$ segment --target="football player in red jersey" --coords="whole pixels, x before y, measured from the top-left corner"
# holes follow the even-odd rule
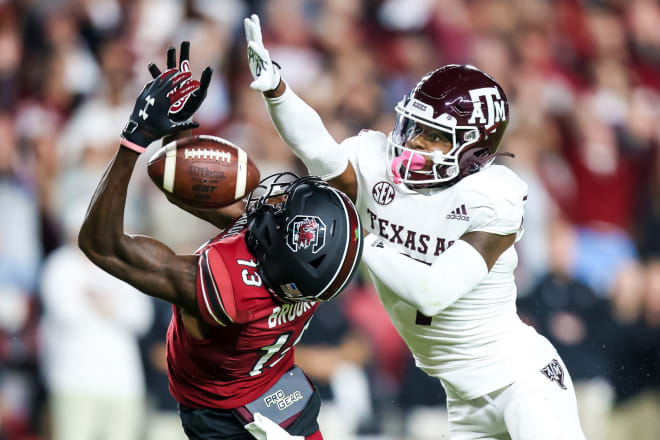
[[[168,369],[171,392],[180,405],[180,413],[184,430],[190,439],[323,439],[316,420],[320,405],[318,393],[302,371],[294,365],[294,346],[301,338],[319,302],[330,300],[344,289],[356,270],[362,250],[361,226],[355,207],[347,196],[314,177],[299,178],[289,173],[278,174],[262,180],[261,195],[251,195],[244,211],[237,219],[235,207],[211,214],[216,225],[226,228],[192,255],[178,255],[162,243],[150,237],[129,235],[124,232],[123,221],[128,182],[138,157],[152,141],[197,126],[190,120],[176,123],[171,107],[181,100],[194,103],[186,109],[189,119],[202,102],[205,90],[199,82],[190,84],[190,72],[175,66],[173,49],[168,52],[168,70],[162,73],[152,64],[150,69],[155,79],[146,85],[138,98],[130,121],[122,133],[121,145],[97,187],[79,236],[79,246],[96,265],[149,295],[173,303],[173,315],[167,334]]]

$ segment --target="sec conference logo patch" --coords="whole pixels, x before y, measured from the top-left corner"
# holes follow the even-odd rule
[[[372,191],[372,196],[375,202],[381,205],[386,205],[390,204],[393,200],[395,195],[395,191],[393,185],[388,182],[384,181],[380,181],[373,186]]]

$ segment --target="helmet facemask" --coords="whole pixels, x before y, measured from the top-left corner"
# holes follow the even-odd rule
[[[477,128],[456,126],[456,120],[451,115],[445,114],[433,119],[431,107],[413,98],[406,97],[396,105],[397,118],[394,129],[390,134],[388,140],[388,152],[387,160],[390,165],[388,171],[395,183],[403,183],[412,188],[420,188],[437,186],[445,184],[460,176],[460,153],[467,147],[477,142],[480,137]],[[435,136],[440,136],[451,143],[451,149],[445,153],[439,150],[431,151],[423,151],[409,147],[410,143],[418,136],[430,131]]]

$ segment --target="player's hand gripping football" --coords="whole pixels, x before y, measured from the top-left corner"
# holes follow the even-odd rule
[[[192,80],[188,62],[189,52],[189,42],[182,42],[181,49],[180,68],[176,69],[176,50],[172,47],[168,50],[167,57],[168,70],[162,73],[154,63],[149,65],[149,70],[154,79],[145,85],[137,99],[135,106],[128,122],[122,132],[122,144],[138,152],[142,152],[152,142],[162,137],[180,131],[196,128],[198,124],[192,121],[191,117],[204,100],[212,72],[208,66],[204,71],[200,81]]]
[[[281,79],[279,69],[273,62],[268,51],[263,44],[259,17],[255,13],[249,18],[244,19],[245,34],[248,45],[247,49],[249,68],[254,79],[250,86],[253,89],[265,92],[276,89],[279,84]]]

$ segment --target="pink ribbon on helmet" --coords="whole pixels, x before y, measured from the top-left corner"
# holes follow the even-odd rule
[[[401,183],[401,177],[400,170],[401,166],[404,161],[410,160],[409,166],[409,170],[415,171],[420,170],[424,168],[426,162],[423,156],[412,152],[406,149],[403,154],[393,159],[391,165],[391,170],[393,174],[393,180],[395,184]]]

